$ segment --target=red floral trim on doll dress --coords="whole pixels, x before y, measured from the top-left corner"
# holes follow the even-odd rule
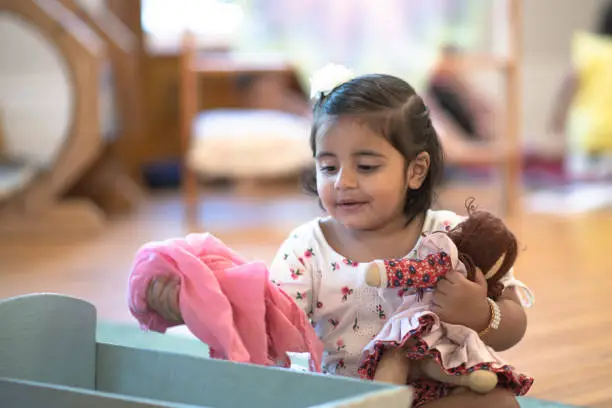
[[[450,271],[452,266],[450,258],[445,252],[441,251],[427,256],[422,260],[403,259],[399,260],[385,260],[384,262],[387,278],[387,288],[400,288],[399,296],[401,296],[409,290],[415,290],[422,295],[422,291],[428,289],[433,289],[440,280]]]
[[[374,347],[375,351],[363,361],[358,371],[362,379],[372,380],[378,363],[385,349],[389,348],[406,347],[406,357],[413,360],[419,360],[427,357],[432,358],[442,367],[442,362],[440,353],[437,349],[429,347],[420,337],[423,333],[430,331],[434,323],[434,318],[430,316],[419,317],[419,326],[406,335],[401,342],[393,341],[385,341],[377,342]],[[504,388],[519,396],[526,395],[533,383],[533,378],[514,371],[513,367],[506,365],[492,368],[491,364],[484,362],[468,368],[464,364],[449,368],[443,367],[448,374],[457,375],[465,375],[480,369],[492,371],[498,375],[498,388]],[[412,407],[416,408],[437,399],[448,395],[456,386],[432,380],[418,380],[411,384],[414,388],[414,398]],[[407,347],[406,342],[412,338],[417,342],[411,347]]]

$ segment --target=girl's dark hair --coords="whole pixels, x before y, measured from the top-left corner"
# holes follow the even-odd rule
[[[401,79],[390,75],[378,74],[372,74],[357,77],[336,87],[328,94],[316,99],[313,109],[313,123],[310,138],[313,157],[316,153],[316,143],[317,131],[324,120],[331,116],[354,116],[362,121],[374,131],[385,137],[405,158],[406,165],[422,152],[427,152],[430,157],[430,166],[427,176],[420,188],[413,190],[408,190],[404,210],[408,223],[418,215],[425,212],[432,206],[435,196],[435,189],[442,176],[444,165],[444,155],[436,132],[432,124],[428,109],[422,99],[408,83]],[[313,168],[302,180],[304,189],[311,194],[317,195],[316,180],[316,172]]]

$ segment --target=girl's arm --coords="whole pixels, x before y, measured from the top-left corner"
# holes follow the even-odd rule
[[[449,264],[446,263],[448,256],[442,257],[438,254],[433,254],[421,261],[416,261],[405,259],[394,261],[385,261],[387,278],[385,287],[390,288],[415,289],[433,287],[448,270]],[[521,340],[526,332],[527,320],[526,314],[514,287],[510,286],[506,288],[496,302],[500,309],[501,321],[498,329],[490,331],[482,336],[482,340],[496,351],[501,351],[511,348]],[[491,313],[488,301],[483,297],[479,307],[474,313],[470,313],[473,318],[467,325],[475,331],[480,332],[486,329],[491,319]],[[486,280],[483,284],[486,290]]]
[[[308,247],[304,241],[292,233],[282,244],[277,253],[270,267],[270,280],[283,290],[283,291],[295,301],[298,306],[307,316],[311,316],[317,301],[319,280],[317,274],[313,273],[315,269],[313,265],[312,256],[316,256],[316,254],[311,254]]]
[[[294,300],[301,310],[309,316],[312,311],[315,300],[314,291],[315,283],[318,288],[318,282],[312,274],[312,264],[305,254],[306,250],[301,249],[300,241],[291,235],[281,246],[269,269],[270,279]],[[183,323],[180,311],[178,297],[180,284],[178,278],[174,277],[161,276],[152,280],[148,286],[147,295],[147,301],[149,308],[170,322]]]
[[[447,274],[446,278],[439,282],[433,297],[432,311],[438,314],[441,320],[448,323],[464,325],[479,333],[486,329],[491,319],[491,310],[486,297],[487,289],[487,283],[482,273],[477,269],[475,282],[469,280],[462,274],[456,271],[452,271]],[[526,331],[527,319],[523,305],[517,293],[519,286],[529,291],[529,298],[533,297],[528,289],[524,285],[514,278],[511,271],[504,283],[506,288],[496,302],[500,309],[501,319],[498,329],[492,330],[482,336],[482,340],[496,351],[502,351],[512,347],[522,339]]]
[[[482,336],[482,340],[493,349],[497,351],[504,351],[514,346],[524,337],[527,326],[527,316],[514,287],[507,287],[496,302],[500,309],[501,317],[501,321],[497,330],[491,330]],[[478,327],[474,327],[475,330],[480,332],[487,327],[490,319],[490,310],[487,303],[482,324]]]
[[[269,268],[269,278],[285,295],[293,300],[295,304],[291,306],[291,313],[286,316],[292,325],[299,328],[303,343],[297,344],[294,340],[292,348],[286,350],[287,352],[308,353],[310,370],[321,370],[321,357],[324,351],[323,343],[318,341],[318,336],[311,325],[313,313],[317,305],[320,281],[320,275],[316,267],[317,263],[313,258],[320,255],[309,246],[309,236],[302,237],[299,229],[290,234],[288,238],[283,242]],[[276,356],[276,366],[289,367],[292,363],[285,352]],[[296,310],[301,310],[303,314]]]

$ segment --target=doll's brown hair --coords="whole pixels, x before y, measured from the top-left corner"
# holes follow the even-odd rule
[[[488,287],[488,296],[495,300],[500,296],[504,288],[500,280],[512,267],[517,257],[518,251],[518,243],[515,236],[500,218],[487,211],[477,209],[474,198],[470,198],[466,202],[468,217],[447,233],[458,248],[459,258],[465,265],[468,273],[468,278],[473,281],[475,276],[475,267],[479,268],[485,273],[492,268],[501,256],[505,254],[504,260],[495,275],[487,279]]]

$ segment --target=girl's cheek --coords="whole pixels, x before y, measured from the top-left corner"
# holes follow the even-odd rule
[[[329,183],[324,183],[326,184],[319,184],[318,189],[319,197],[323,203],[324,204],[326,204],[333,200],[333,185]]]

